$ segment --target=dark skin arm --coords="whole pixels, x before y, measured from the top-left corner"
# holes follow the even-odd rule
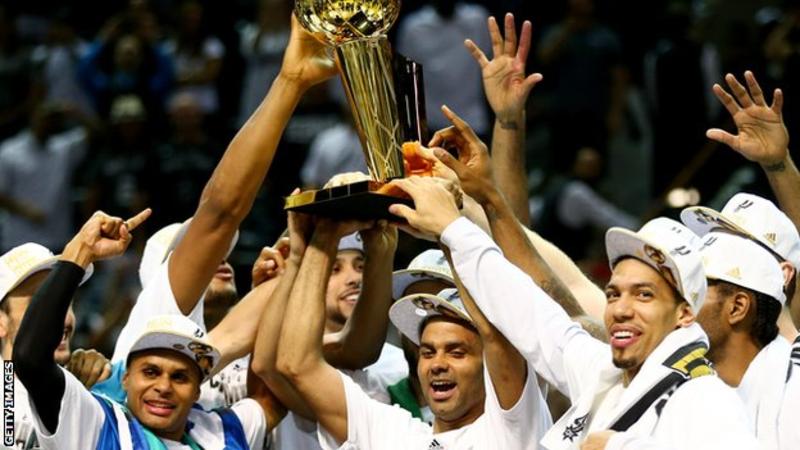
[[[533,246],[504,197],[495,186],[490,159],[486,147],[475,134],[469,125],[447,108],[443,108],[444,114],[454,123],[452,127],[437,132],[432,141],[431,145],[438,145],[445,140],[456,145],[459,151],[459,159],[454,158],[442,149],[434,149],[435,154],[441,161],[455,172],[465,193],[482,205],[488,219],[493,237],[503,251],[507,259],[526,273],[572,317],[583,315],[584,311],[571,293]]]

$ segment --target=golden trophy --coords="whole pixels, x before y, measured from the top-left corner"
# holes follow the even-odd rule
[[[421,69],[417,64],[399,55],[393,56],[386,34],[399,15],[400,0],[296,0],[294,12],[302,26],[323,42],[333,48],[336,62],[352,113],[370,174],[370,179],[345,185],[303,192],[286,198],[285,209],[335,217],[365,219],[389,218],[388,206],[394,203],[412,204],[411,200],[388,192],[384,186],[393,179],[404,177],[406,172],[403,155],[403,141],[420,141],[426,137]]]

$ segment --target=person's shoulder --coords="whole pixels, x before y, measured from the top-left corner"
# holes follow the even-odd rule
[[[679,387],[675,392],[670,402],[686,404],[691,404],[693,409],[700,408],[702,409],[710,407],[714,409],[735,407],[736,408],[742,407],[741,401],[735,390],[729,386],[716,375],[707,375],[690,379]]]

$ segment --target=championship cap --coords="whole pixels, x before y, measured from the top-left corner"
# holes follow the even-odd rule
[[[362,238],[359,232],[356,232],[349,235],[342,237],[339,242],[337,250],[338,252],[350,250],[355,250],[359,251],[363,253],[364,251]]]
[[[59,257],[43,246],[35,243],[26,243],[11,249],[0,257],[0,304],[4,300],[8,293],[24,282],[28,278],[38,272],[51,269],[58,262]],[[93,272],[93,265],[90,264],[85,271],[81,284],[87,281],[91,276]]]
[[[155,233],[147,240],[139,267],[139,277],[142,288],[144,288],[157,272],[158,269],[168,257],[185,235],[188,230],[191,220],[191,217],[182,223],[173,223],[162,228]],[[227,253],[225,259],[229,256],[238,241],[239,234],[238,229],[232,239]]]
[[[720,280],[764,294],[775,299],[783,305],[785,301],[785,296],[783,292],[783,274],[780,265],[771,253],[760,245],[745,237],[724,232],[711,232],[706,235],[700,251],[707,278],[711,280]]]
[[[740,235],[757,242],[765,247],[781,259],[790,263],[800,271],[800,234],[790,219],[777,206],[767,199],[748,193],[737,193],[726,204],[721,212],[705,207],[692,207],[684,209],[681,214],[681,219],[684,224],[701,237],[715,229],[722,229]]]
[[[661,217],[649,221],[637,232],[617,227],[610,228],[606,234],[606,249],[611,267],[622,257],[632,257],[649,265],[663,276],[691,306],[694,312],[699,311],[705,296],[707,285],[706,278],[699,252],[699,240],[696,235],[679,222]]]
[[[411,261],[407,269],[400,270],[393,272],[392,281],[393,298],[398,299],[402,297],[405,290],[412,284],[419,281],[430,280],[442,281],[454,287],[455,284],[451,270],[444,253],[439,249],[431,249],[422,252]]]
[[[220,353],[209,341],[205,332],[192,320],[182,315],[174,314],[155,316],[148,320],[142,333],[134,343],[130,350],[129,355],[140,351],[155,349],[166,349],[176,351],[190,358],[197,366],[203,375],[203,382],[207,379],[214,368],[220,360]]]
[[[424,294],[413,294],[400,299],[390,308],[389,315],[391,321],[401,334],[405,336],[415,344],[419,346],[421,335],[421,326],[426,320],[438,316],[445,316],[461,320],[474,325],[474,322],[468,314],[455,288],[448,288],[441,291],[436,295]]]

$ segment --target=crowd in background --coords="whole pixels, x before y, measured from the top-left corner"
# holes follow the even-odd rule
[[[545,75],[527,107],[527,171],[529,175],[531,224],[600,280],[608,276],[600,237],[610,225],[634,227],[657,214],[674,216],[683,206],[700,202],[719,209],[732,193],[744,190],[770,196],[769,189],[757,167],[706,139],[705,130],[729,120],[710,89],[726,73],[753,69],[767,92],[780,85],[786,96],[786,124],[800,124],[797,95],[800,65],[800,2],[789,0],[772,2],[573,0],[558,2],[488,1],[471,3],[440,0],[427,2],[405,1],[390,36],[396,49],[424,64],[429,124],[433,131],[448,124],[437,107],[448,103],[484,137],[491,135],[491,111],[482,92],[480,69],[461,43],[468,37],[487,50],[485,16],[510,11],[534,24],[534,41],[528,67]],[[134,0],[96,3],[34,1],[0,7],[0,253],[29,240],[59,251],[82,221],[97,209],[125,218],[149,206],[154,213],[139,236],[146,237],[169,223],[182,222],[193,214],[202,190],[231,137],[260,102],[277,73],[288,38],[291,0],[204,2],[196,0]],[[285,131],[278,155],[247,220],[241,226],[239,243],[230,260],[244,281],[260,248],[273,243],[285,226],[283,199],[295,186],[318,187],[333,174],[363,166],[360,148],[338,80],[307,94]],[[75,347],[88,346],[110,353],[117,332],[137,294],[138,252],[97,267],[96,281],[80,295]],[[402,242],[395,267],[404,267],[419,248],[404,249]]]

